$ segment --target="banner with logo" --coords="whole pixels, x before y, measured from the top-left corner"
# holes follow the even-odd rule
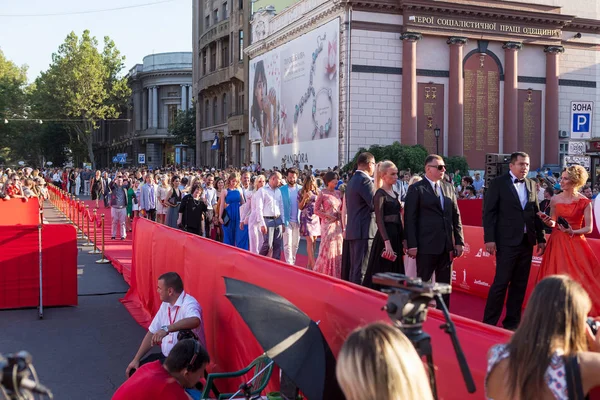
[[[261,56],[251,60],[249,76],[250,101],[249,108],[249,130],[251,140],[261,142],[261,161],[265,168],[308,164],[318,168],[332,167],[338,164],[339,66],[339,19],[335,19]]]

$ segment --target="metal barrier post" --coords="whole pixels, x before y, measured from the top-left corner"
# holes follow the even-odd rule
[[[90,235],[90,228],[89,205],[86,205],[85,207],[84,218],[86,220],[87,226],[87,241],[84,246],[88,246],[92,245]],[[87,214],[87,218],[86,216]]]
[[[94,232],[93,249],[87,253],[90,254],[100,254],[100,251],[98,250],[97,241],[97,222],[96,224],[97,218],[97,210],[94,210],[93,224],[94,230]]]
[[[102,248],[101,253],[102,256],[101,259],[96,261],[96,263],[101,264],[111,263],[110,262],[109,260],[105,258],[104,253],[105,255],[105,241],[104,236],[105,238],[104,229],[104,225],[105,217],[103,213],[101,216],[101,223],[102,235],[101,244]]]

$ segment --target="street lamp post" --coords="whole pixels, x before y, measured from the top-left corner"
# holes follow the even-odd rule
[[[439,144],[440,130],[438,126],[436,126],[435,130],[434,128],[434,133],[436,140],[436,154],[440,155],[439,154]]]

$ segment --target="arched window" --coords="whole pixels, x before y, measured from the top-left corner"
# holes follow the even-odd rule
[[[222,105],[221,103],[222,109],[222,122],[225,122],[227,119],[228,114],[227,99],[227,93],[224,93],[222,96]]]
[[[216,95],[213,99],[213,117],[212,124],[215,125],[219,122],[217,122],[218,110],[218,104]]]

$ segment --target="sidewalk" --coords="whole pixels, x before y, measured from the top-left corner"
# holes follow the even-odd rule
[[[79,307],[44,308],[44,319],[40,320],[36,309],[0,311],[0,352],[4,355],[24,349],[32,354],[33,362],[42,383],[52,390],[55,399],[91,400],[109,399],[125,379],[125,369],[137,350],[145,332],[131,317],[119,301],[129,287],[111,264],[95,264],[99,256],[87,254],[92,246],[84,246],[85,241],[79,241],[78,270],[78,281]],[[45,217],[48,223],[66,223],[66,219],[47,201],[45,207]]]

